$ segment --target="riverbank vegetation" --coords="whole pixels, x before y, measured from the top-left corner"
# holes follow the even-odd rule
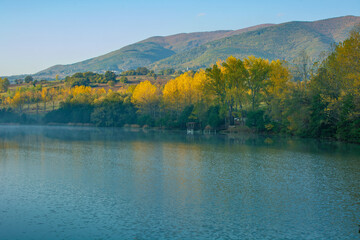
[[[195,72],[191,71],[176,75],[173,79],[160,81],[155,73],[143,68],[126,72],[119,76],[109,71],[104,74],[92,73],[78,73],[61,81],[35,83],[27,78],[27,83],[20,86],[12,86],[4,79],[0,79],[1,103],[0,122],[60,124],[93,124],[99,126],[120,126],[135,124],[141,126],[184,129],[188,127],[207,130],[226,129],[232,126],[236,126],[258,132],[289,134],[305,137],[328,138],[360,143],[360,31],[353,31],[348,39],[333,47],[332,51],[320,61],[312,62],[303,51],[293,65],[279,60],[271,61],[251,56],[241,60],[231,57],[222,62],[218,62],[210,68]],[[132,74],[144,77],[139,81],[131,81]]]

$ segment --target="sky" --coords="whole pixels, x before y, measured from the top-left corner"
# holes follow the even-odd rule
[[[232,0],[136,0],[43,0],[0,0],[0,76],[6,76],[20,74],[32,74],[57,64],[69,64],[99,56],[152,36],[163,36],[181,33],[221,30],[234,30],[265,23],[280,23],[292,21],[311,21],[335,17],[350,15],[360,16],[360,0],[300,0],[294,1],[286,0],[258,0],[254,1]]]

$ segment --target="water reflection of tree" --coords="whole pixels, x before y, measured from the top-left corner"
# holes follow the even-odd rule
[[[219,145],[245,145],[281,149],[285,149],[298,152],[307,152],[321,154],[345,154],[353,152],[360,152],[360,146],[329,141],[322,141],[310,139],[286,138],[275,136],[264,136],[253,134],[221,135],[204,135],[200,134],[188,135],[184,132],[170,131],[157,131],[147,130],[148,132],[141,131],[135,132],[127,131],[120,128],[99,128],[77,127],[51,127],[47,126],[43,127],[39,126],[4,126],[0,128],[0,139],[8,141],[23,142],[26,138],[29,141],[37,141],[58,140],[64,142],[72,141],[87,142],[122,142],[143,141],[148,143],[155,142],[177,143],[202,144],[211,144],[215,146]]]

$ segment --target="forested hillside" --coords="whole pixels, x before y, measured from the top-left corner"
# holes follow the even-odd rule
[[[360,17],[348,16],[312,22],[290,22],[277,25],[265,24],[233,31],[229,30],[220,31],[178,34],[164,37],[153,37],[125,47],[107,54],[77,63],[65,65],[57,65],[44,70],[33,76],[39,79],[55,79],[56,74],[62,78],[78,72],[92,71],[96,72],[115,71],[124,71],[141,67],[147,67],[156,71],[171,68],[179,70],[196,69],[208,67],[219,59],[224,60],[231,55],[241,58],[251,55],[264,58],[293,60],[304,49],[312,59],[317,58],[321,52],[328,51],[331,44],[344,40],[348,35],[350,29],[360,22]]]
[[[159,61],[151,65],[151,68],[158,69],[168,68],[175,65],[179,69],[195,68],[195,69],[209,66],[219,59],[225,59],[231,55],[239,58],[243,58],[250,55],[270,59],[270,60],[279,59],[291,61],[297,57],[301,51],[305,51],[311,59],[317,59],[322,52],[330,50],[331,44],[342,41],[346,38],[351,29],[360,22],[360,18],[354,17],[346,17],[342,18],[331,19],[314,22],[291,22],[268,27],[216,40],[184,52]]]

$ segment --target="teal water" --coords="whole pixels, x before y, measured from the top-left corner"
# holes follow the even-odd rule
[[[181,133],[163,132],[134,132],[117,129],[105,129],[66,127],[0,126],[0,239],[202,239],[359,239],[358,226],[360,222],[360,146],[347,144],[315,141],[245,136],[241,137],[189,135]]]

